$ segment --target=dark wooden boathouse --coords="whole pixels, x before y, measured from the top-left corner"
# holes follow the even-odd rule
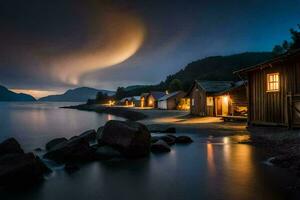
[[[249,79],[248,80],[248,86],[247,90],[248,94],[248,121],[249,125],[276,125],[292,127],[300,127],[300,49],[292,51],[257,65],[234,72],[242,77]]]

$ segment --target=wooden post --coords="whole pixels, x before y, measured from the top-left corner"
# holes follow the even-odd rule
[[[288,128],[291,129],[293,128],[293,99],[291,94],[289,91],[289,94],[287,95],[288,109],[287,107],[288,111]]]

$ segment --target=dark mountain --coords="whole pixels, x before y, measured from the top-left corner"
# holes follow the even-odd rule
[[[134,85],[126,87],[123,89],[126,91],[138,90],[138,89],[146,87],[148,85]]]
[[[188,89],[191,85],[195,79],[200,80],[222,80],[227,81],[238,80],[237,76],[232,73],[239,69],[257,64],[272,58],[273,54],[270,52],[247,52],[245,53],[237,54],[226,56],[215,56],[209,57],[192,62],[187,65],[181,70],[174,74],[167,77],[166,80],[157,85],[139,86],[129,86],[126,88],[124,88],[123,96],[134,96],[139,95],[144,92],[155,91],[163,91],[167,89],[172,80],[178,79],[182,82],[184,91]]]
[[[21,93],[16,93],[9,90],[5,87],[0,85],[0,101],[36,101],[35,98],[29,95]]]
[[[92,88],[85,87],[81,87],[79,88],[67,90],[64,94],[56,95],[50,95],[39,99],[39,101],[58,101],[63,102],[61,101],[68,102],[84,102],[88,100],[89,99],[95,99],[98,92],[101,92],[110,96],[114,95],[115,93],[116,92],[105,90],[100,90]]]
[[[245,52],[247,53],[236,54],[228,56],[217,56],[209,57],[189,63],[185,68],[174,74],[167,77],[165,84],[167,85],[174,79],[179,79],[184,84],[185,88],[191,84],[195,79],[200,80],[223,80],[227,81],[239,79],[233,72],[242,68],[254,65],[264,61],[272,58],[273,54],[270,52]]]

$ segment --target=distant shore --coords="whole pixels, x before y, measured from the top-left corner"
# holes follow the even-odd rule
[[[70,109],[74,109],[87,111],[91,111],[99,113],[103,113],[115,115],[116,116],[125,118],[129,120],[135,121],[142,120],[147,118],[147,115],[144,114],[140,112],[134,111],[134,110],[123,107],[114,107],[101,105],[97,105],[79,104],[81,105],[69,106],[65,106],[60,108]]]

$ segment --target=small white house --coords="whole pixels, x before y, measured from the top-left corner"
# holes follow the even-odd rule
[[[181,91],[177,91],[166,95],[162,97],[158,100],[158,108],[161,109],[172,110],[176,109],[182,97],[183,98],[185,95],[185,93]]]

